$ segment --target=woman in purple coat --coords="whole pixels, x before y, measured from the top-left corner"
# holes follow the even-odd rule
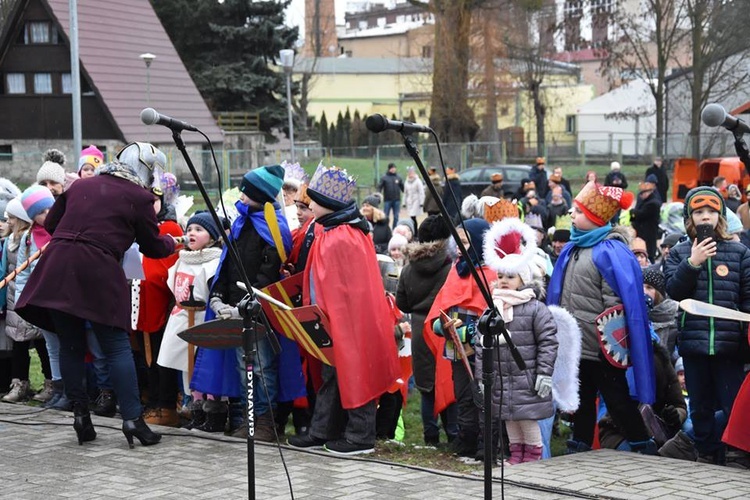
[[[95,440],[96,434],[88,411],[88,397],[83,385],[85,372],[84,359],[87,350],[85,328],[88,320],[107,358],[115,391],[123,421],[122,431],[132,449],[134,436],[144,445],[157,444],[162,436],[150,430],[143,419],[134,363],[128,336],[130,321],[129,289],[121,263],[125,252],[135,240],[145,256],[162,259],[174,252],[175,243],[172,237],[159,235],[152,191],[156,170],[163,166],[166,158],[162,152],[148,143],[131,143],[122,150],[116,161],[101,168],[96,177],[79,181],[59,197],[47,216],[45,228],[53,237],[39,261],[16,305],[16,312],[29,322],[58,334],[61,345],[60,364],[67,395],[74,403],[74,426],[79,443]]]

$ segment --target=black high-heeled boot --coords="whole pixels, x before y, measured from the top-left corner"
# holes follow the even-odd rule
[[[134,448],[133,437],[137,438],[143,446],[148,446],[157,444],[161,439],[161,434],[151,431],[142,416],[134,420],[123,420],[122,430],[128,442],[130,449]]]
[[[74,407],[74,423],[73,427],[76,432],[78,440],[78,444],[81,445],[85,442],[96,440],[96,432],[91,419],[88,409],[83,409],[77,403]]]

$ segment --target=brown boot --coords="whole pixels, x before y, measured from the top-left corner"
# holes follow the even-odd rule
[[[254,433],[254,439],[258,441],[275,443],[277,439],[275,431],[275,423],[271,417],[271,412],[266,413],[256,417]]]
[[[147,417],[143,417],[147,424],[154,425],[158,425],[172,427],[177,427],[179,423],[179,417],[177,414],[176,409],[158,408],[153,413],[149,413]]]

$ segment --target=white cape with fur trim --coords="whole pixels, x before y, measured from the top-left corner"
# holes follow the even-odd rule
[[[554,317],[557,328],[558,349],[552,377],[553,381],[552,392],[554,400],[560,410],[567,412],[575,412],[579,406],[579,363],[581,352],[582,333],[574,317],[566,310],[558,306],[549,305],[548,308]]]

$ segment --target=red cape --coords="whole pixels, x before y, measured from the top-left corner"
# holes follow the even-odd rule
[[[155,259],[144,256],[142,261],[145,279],[140,282],[140,290],[139,314],[137,326],[137,330],[149,333],[153,333],[162,329],[167,322],[170,304],[173,299],[172,293],[167,284],[168,274],[169,269],[175,264],[179,256],[179,252],[175,251],[172,255],[161,259]],[[180,226],[175,221],[167,220],[159,224],[159,235],[183,236],[183,232]]]
[[[292,249],[286,262],[296,265],[305,239],[305,236],[310,225],[315,221],[311,217],[306,223],[292,232]]]
[[[315,302],[328,317],[338,376],[342,407],[346,409],[357,408],[375,399],[388,390],[400,375],[400,370],[393,330],[392,316],[386,300],[385,293],[372,241],[360,230],[345,224],[324,231],[320,225],[315,225],[315,238],[310,250],[304,274],[304,302],[310,304],[310,277],[314,280]]]
[[[471,275],[461,278],[458,274],[454,263],[449,272],[445,283],[438,293],[424,323],[423,336],[436,361],[434,415],[438,415],[450,405],[455,402],[455,397],[452,376],[452,363],[443,357],[445,342],[445,338],[434,333],[432,326],[435,320],[439,318],[441,309],[447,313],[451,307],[458,307],[476,312],[480,316],[488,306],[480,290]],[[484,274],[488,282],[494,281],[496,273],[484,265],[479,272]]]
[[[750,452],[750,427],[747,425],[750,420],[750,375],[747,375],[737,395],[723,436],[722,441],[731,446]]]

